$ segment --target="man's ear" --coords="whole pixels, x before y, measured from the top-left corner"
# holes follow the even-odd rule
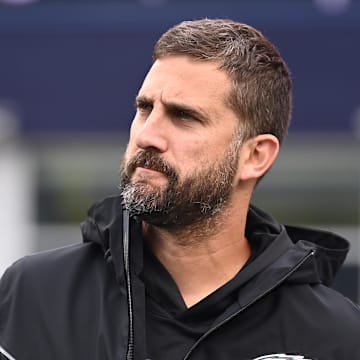
[[[243,145],[240,152],[240,164],[239,168],[240,174],[240,179],[244,181],[245,180],[258,179],[266,173],[274,162],[278,154],[280,145],[279,146],[279,141],[274,135],[268,134],[262,134],[246,141]]]

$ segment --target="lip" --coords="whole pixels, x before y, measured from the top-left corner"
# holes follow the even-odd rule
[[[154,174],[152,175],[156,174],[156,175],[160,174],[164,176],[165,175],[161,172],[153,169],[142,167],[138,167],[135,169],[135,173],[144,173],[149,175]]]
[[[143,171],[155,172],[159,172],[159,171],[149,168],[140,166],[139,167],[135,168],[140,170]]]
[[[167,181],[168,181],[167,177],[164,173],[154,170],[148,168],[138,167],[137,167],[131,178],[133,182],[143,183],[147,184],[151,184],[155,186],[159,186],[166,185]]]

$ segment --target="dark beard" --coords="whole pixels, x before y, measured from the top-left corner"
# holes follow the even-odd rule
[[[235,146],[230,146],[223,159],[205,168],[201,168],[180,182],[179,177],[175,169],[163,160],[158,152],[151,150],[142,150],[122,166],[120,187],[125,208],[129,210],[130,214],[152,225],[170,229],[174,229],[198,223],[213,216],[220,211],[230,196],[232,187],[232,182],[236,171],[238,159],[238,151]],[[156,170],[166,175],[168,179],[168,184],[165,189],[155,188],[145,182],[139,181],[132,183],[130,178],[138,166]]]

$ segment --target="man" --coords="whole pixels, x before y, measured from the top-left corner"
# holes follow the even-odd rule
[[[333,234],[282,226],[267,214],[250,205],[251,195],[257,183],[273,164],[288,127],[291,109],[291,81],[287,67],[276,49],[261,33],[249,26],[228,20],[206,19],[181,23],[168,31],[158,40],[154,50],[154,61],[136,97],[136,111],[121,171],[121,196],[106,199],[90,208],[88,220],[82,224],[84,243],[24,258],[13,265],[3,276],[0,293],[0,350],[4,359],[87,359],[134,359],[138,360],[209,359],[300,359],[339,360],[360,359],[360,312],[356,306],[329,287],[348,250],[347,241]]]

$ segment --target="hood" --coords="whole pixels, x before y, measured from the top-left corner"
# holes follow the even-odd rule
[[[101,201],[94,204],[88,211],[88,217],[81,225],[81,229],[83,237],[83,242],[88,243],[93,243],[99,246],[103,251],[105,260],[114,264],[116,275],[118,280],[122,280],[124,276],[123,271],[124,267],[123,256],[123,244],[122,240],[123,228],[123,210],[121,198],[117,195],[112,197],[108,197]]]
[[[305,271],[315,271],[320,282],[328,286],[332,285],[335,278],[346,258],[347,254],[350,249],[350,243],[344,238],[336,234],[329,231],[291,226],[287,225],[285,227],[288,235],[294,244],[303,244],[310,246],[314,249],[314,257],[312,265],[307,263],[308,267],[303,266],[302,270],[303,272],[303,277],[305,277]],[[301,276],[297,273],[292,277],[292,281],[301,280]]]
[[[290,274],[287,279],[288,282],[308,283],[322,283],[328,286],[332,284],[336,275],[343,263],[350,248],[349,242],[341,236],[328,231],[311,229],[297,226],[281,225],[269,215],[255,206],[251,206],[248,213],[246,233],[249,239],[260,239],[264,242],[266,247],[254,262],[259,262],[270,267],[275,267],[277,263],[277,256],[281,266],[296,267],[295,271]],[[300,255],[302,253],[306,254],[310,252],[314,253],[297,268],[295,258],[292,254]]]
[[[280,225],[275,219],[255,206],[251,205],[248,213],[246,231],[246,235],[249,240],[260,243],[261,250],[258,256],[252,261],[251,266],[246,267],[241,271],[245,271],[248,279],[265,270],[269,271],[277,266],[293,268],[297,270],[290,272],[287,281],[305,283],[321,283],[330,286],[344,261],[349,250],[349,242],[343,238],[331,232],[291,226]],[[122,217],[123,210],[121,196],[113,196],[105,199],[93,205],[88,212],[88,218],[81,225],[84,242],[94,243],[102,248],[105,258],[114,261],[118,276],[123,270],[123,245],[121,240],[123,232]],[[140,235],[140,226],[133,220],[130,231],[132,239],[135,232],[137,237]],[[301,256],[310,252],[314,254],[299,266],[296,262]]]
[[[105,253],[110,247],[111,239],[112,239],[111,235],[114,235],[114,231],[120,234],[122,233],[122,210],[121,198],[117,196],[108,197],[103,200],[96,203],[90,207],[87,214],[87,218],[81,225],[81,229],[84,243],[90,242],[98,244],[103,250]]]

